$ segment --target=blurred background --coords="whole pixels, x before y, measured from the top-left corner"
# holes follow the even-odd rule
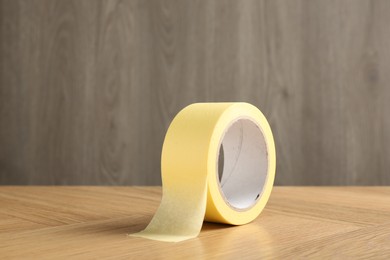
[[[160,185],[160,158],[163,139],[170,122],[179,110],[192,102],[227,101],[243,101],[252,103],[261,109],[270,122],[277,145],[277,164],[276,185],[390,185],[390,1],[383,0],[319,1],[306,0],[264,1],[257,0],[159,1],[150,0],[104,1],[0,0],[0,184],[111,185]]]

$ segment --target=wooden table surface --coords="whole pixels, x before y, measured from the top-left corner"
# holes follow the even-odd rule
[[[62,187],[16,187],[2,186],[0,190],[0,258],[4,259],[49,258],[47,259],[69,258],[160,259],[203,258],[244,259],[267,258],[335,258],[344,259],[349,256],[363,258],[368,257],[390,259],[390,187],[275,187],[266,208],[255,221],[247,225],[234,227],[220,224],[205,223],[198,238],[178,243],[160,242],[127,236],[127,234],[142,230],[148,223],[156,210],[161,197],[161,187],[82,187],[78,186]]]

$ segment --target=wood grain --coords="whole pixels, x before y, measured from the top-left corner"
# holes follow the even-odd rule
[[[195,259],[225,258],[232,259],[264,259],[306,258],[315,259],[388,259],[390,255],[390,221],[389,187],[275,187],[268,204],[265,209],[255,221],[247,225],[233,227],[219,224],[205,223],[198,238],[178,243],[160,242],[126,236],[142,229],[147,225],[158,206],[161,195],[161,187],[50,187],[38,186],[22,187],[2,186],[0,191],[0,254],[3,259],[19,259],[32,258],[47,259],[78,258],[149,259],[154,258],[180,259],[184,258]]]
[[[246,101],[258,106],[268,118],[275,135],[278,156],[276,183],[282,185],[390,185],[390,151],[390,87],[390,49],[390,2],[385,0],[310,1],[304,0],[283,1],[249,0],[238,1],[118,0],[98,1],[0,0],[0,184],[124,184],[145,185],[160,184],[160,159],[162,142],[169,123],[180,109],[193,102],[216,101]]]

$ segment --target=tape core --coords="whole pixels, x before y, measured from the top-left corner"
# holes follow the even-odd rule
[[[268,157],[266,140],[261,130],[257,124],[251,120],[246,118],[235,120],[226,131],[221,140],[219,149],[217,170],[220,189],[222,194],[228,205],[235,209],[244,210],[251,208],[256,202],[261,195],[267,178],[268,170]]]

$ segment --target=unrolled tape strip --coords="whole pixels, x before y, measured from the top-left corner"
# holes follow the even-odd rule
[[[163,144],[161,167],[162,171],[163,194],[161,204],[150,223],[144,231],[131,235],[155,240],[176,242],[195,237],[199,234],[204,220],[214,222],[236,225],[245,224],[255,219],[261,212],[269,198],[274,181],[276,160],[273,136],[269,125],[263,114],[255,107],[247,103],[197,103],[188,106],[179,112],[170,125]]]

